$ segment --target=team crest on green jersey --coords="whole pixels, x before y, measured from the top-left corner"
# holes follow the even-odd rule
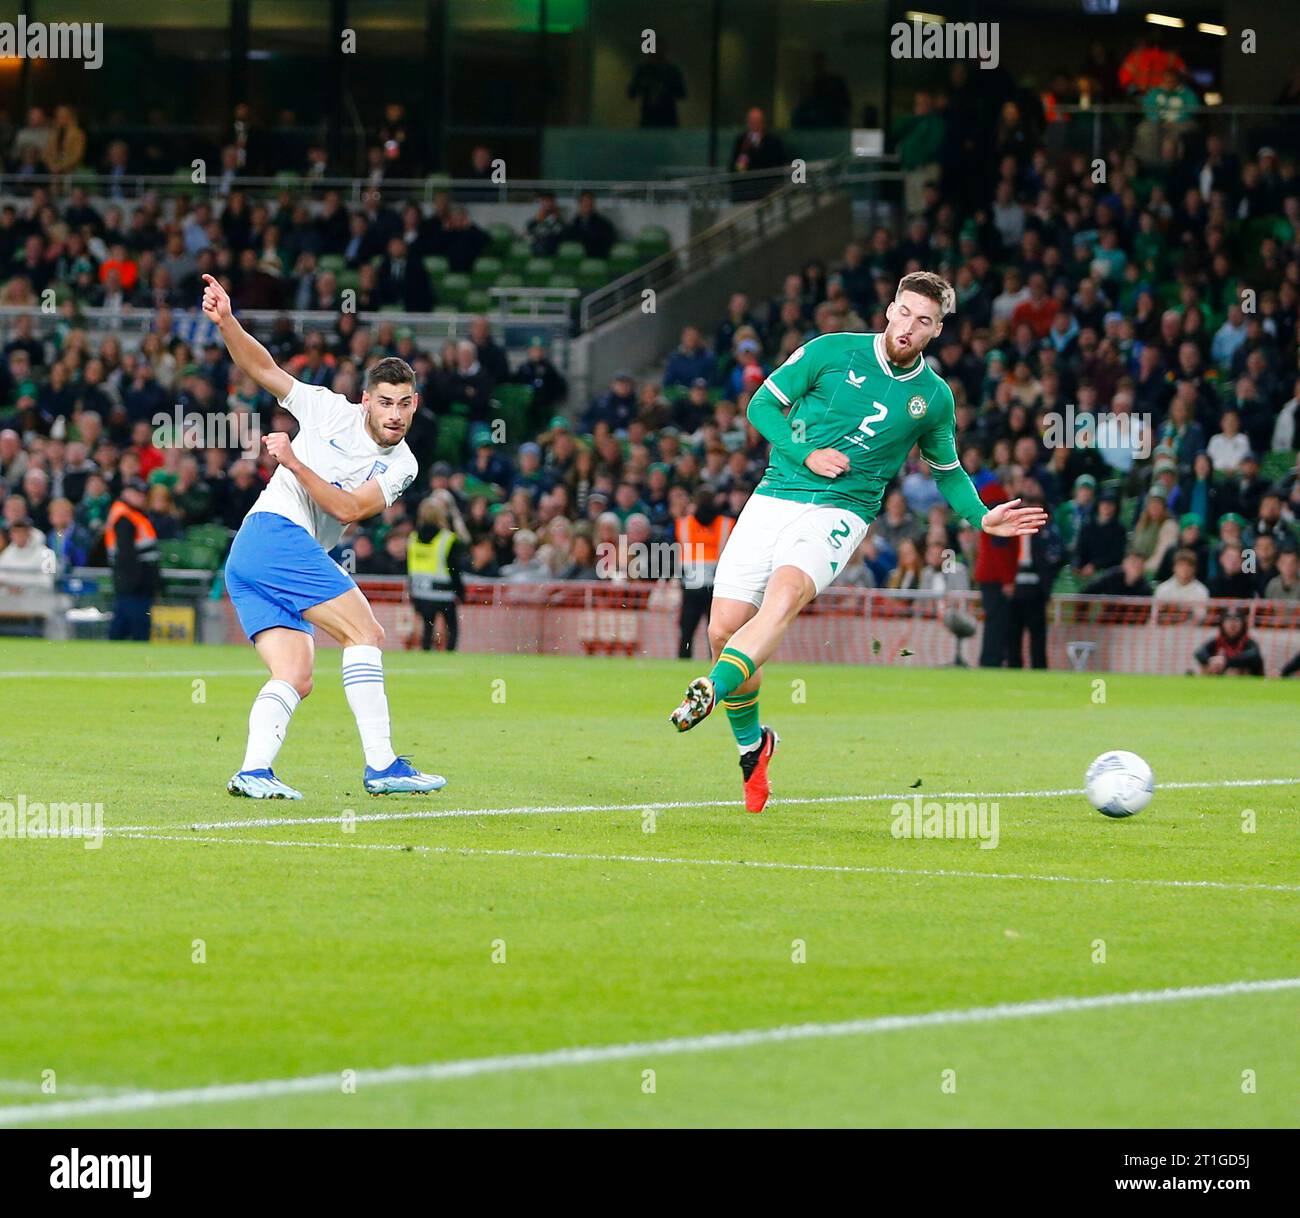
[[[919,395],[914,395],[909,400],[907,404],[907,408],[910,415],[914,418],[920,418],[925,415],[927,408],[927,403],[925,398]]]

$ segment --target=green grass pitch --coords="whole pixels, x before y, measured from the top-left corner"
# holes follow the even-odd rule
[[[241,760],[248,706],[262,678],[252,649],[11,642],[0,643],[0,800],[100,802],[107,834],[98,850],[73,839],[0,838],[0,960],[5,1016],[0,1045],[0,1125],[494,1125],[1281,1126],[1300,1119],[1299,988],[1227,990],[1157,1002],[1153,991],[1300,978],[1300,690],[1294,683],[1105,675],[991,672],[781,664],[767,670],[762,718],[780,731],[772,805],[757,818],[742,811],[735,747],[722,714],[680,737],[666,719],[699,664],[392,652],[386,659],[396,748],[450,781],[438,796],[371,799],[360,791],[361,755],[333,651],[320,654],[316,690],[299,708],[276,770],[307,797],[295,804],[231,800],[223,785]],[[968,839],[900,839],[891,832],[894,796],[981,792],[999,805],[996,849]],[[1129,821],[1106,820],[1074,793],[1091,758],[1119,746],[1149,759],[1159,784],[1153,805]]]

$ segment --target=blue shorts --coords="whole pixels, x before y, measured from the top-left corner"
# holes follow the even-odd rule
[[[354,581],[303,527],[276,513],[255,512],[246,517],[232,545],[225,567],[225,586],[246,635],[252,640],[259,632],[272,627],[286,627],[314,635],[313,626],[302,617],[303,611],[334,598],[357,586]]]

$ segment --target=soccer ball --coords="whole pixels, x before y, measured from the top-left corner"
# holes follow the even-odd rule
[[[1109,751],[1097,757],[1089,767],[1085,777],[1085,793],[1093,807],[1109,817],[1122,818],[1136,814],[1149,804],[1154,794],[1154,776],[1151,768],[1139,755],[1126,751]]]

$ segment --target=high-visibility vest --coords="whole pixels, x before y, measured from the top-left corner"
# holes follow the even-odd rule
[[[117,550],[116,527],[117,522],[124,517],[130,519],[135,527],[135,544],[137,552],[144,558],[157,547],[157,536],[155,528],[145,515],[121,500],[117,500],[112,504],[106,522],[105,537],[108,554],[113,557]]]
[[[699,589],[712,585],[720,553],[729,536],[734,523],[731,517],[718,515],[708,527],[701,524],[693,514],[678,519],[675,526],[676,538],[681,547],[683,566],[683,586],[688,589]]]
[[[442,529],[428,542],[422,542],[417,534],[411,534],[408,540],[408,571],[411,598],[442,600],[451,599],[452,587],[448,560],[451,549],[457,538],[455,533],[448,529]]]

